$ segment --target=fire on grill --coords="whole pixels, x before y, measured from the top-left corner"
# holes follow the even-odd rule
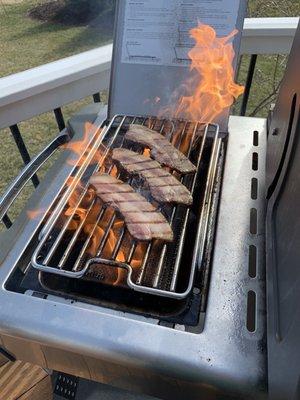
[[[57,203],[39,236],[40,242],[32,258],[33,266],[42,272],[49,272],[69,278],[80,278],[106,285],[123,286],[140,292],[178,299],[183,299],[192,291],[195,274],[200,272],[204,256],[208,254],[208,233],[213,230],[213,223],[216,210],[214,204],[220,182],[221,158],[225,147],[219,136],[219,127],[211,122],[244,90],[234,83],[232,63],[234,53],[230,39],[235,33],[219,40],[211,27],[201,25],[190,32],[196,40],[195,48],[190,52],[193,70],[198,72],[187,84],[183,95],[180,87],[173,95],[178,97],[171,106],[162,108],[162,117],[116,116],[100,129],[87,125],[83,141],[66,146],[78,159],[74,163],[76,168],[59,197]],[[199,122],[195,122],[199,116],[195,111],[201,110],[203,116]],[[168,115],[174,105],[178,106],[172,111],[173,119]],[[206,59],[203,64],[203,53]]]
[[[40,236],[41,240],[33,258],[34,265],[42,271],[50,271],[67,276],[82,277],[99,281],[106,284],[119,285],[125,284],[137,290],[178,298],[186,295],[191,287],[197,264],[196,249],[190,271],[184,271],[185,288],[181,279],[179,290],[177,286],[182,255],[187,249],[191,250],[191,238],[188,230],[197,223],[201,215],[201,206],[213,196],[209,189],[214,181],[221,147],[217,127],[182,121],[171,121],[123,116],[116,116],[107,127],[97,134],[101,136],[101,152],[99,148],[99,136],[95,138],[94,142],[88,149],[88,158],[84,154],[78,167],[78,173],[71,179],[49,219]],[[193,194],[195,199],[192,206],[189,198],[186,205],[181,201],[163,202],[159,203],[152,199],[151,187],[142,183],[140,175],[128,173],[128,168],[119,168],[114,160],[128,142],[125,138],[131,123],[150,126],[190,160],[187,164],[191,169],[195,164],[196,172],[188,174],[171,173],[160,167],[164,177],[173,178],[177,183],[178,191],[188,197]],[[156,224],[152,223],[154,230],[149,237],[140,229],[145,227],[147,220],[140,225],[128,219],[134,202],[138,202],[137,213],[133,213],[137,220],[151,214],[152,222],[158,222],[159,230],[155,231]],[[122,185],[122,189],[108,188],[100,190],[99,181],[107,181],[108,177],[111,185]],[[131,144],[130,152],[141,156],[141,152],[148,153],[138,144]],[[153,161],[154,168],[145,171],[160,171],[158,163]],[[199,223],[199,230],[205,226],[207,216],[203,217],[203,226]],[[196,237],[193,244],[196,248],[200,237]],[[62,207],[67,197],[67,204]]]

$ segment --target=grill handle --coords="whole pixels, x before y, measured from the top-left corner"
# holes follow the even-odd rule
[[[54,140],[45,147],[41,153],[40,153],[29,162],[17,177],[16,177],[0,200],[0,220],[2,220],[15,200],[24,187],[31,178],[41,167],[53,154],[60,146],[66,143],[70,140],[70,136],[67,130],[68,129],[64,129]]]

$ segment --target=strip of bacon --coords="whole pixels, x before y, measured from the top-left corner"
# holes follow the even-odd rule
[[[147,157],[138,154],[130,150],[123,148],[117,148],[113,150],[112,157],[114,161],[130,174],[142,177],[148,185],[152,196],[157,201],[163,203],[169,203],[191,205],[193,201],[190,191],[170,173],[162,168],[160,164],[155,160],[151,160]]]
[[[163,166],[167,166],[177,171],[182,174],[192,173],[196,171],[196,167],[192,164],[188,158],[171,144],[164,136],[157,132],[144,126],[136,124],[131,124],[125,136],[125,139],[131,142],[139,144],[145,148],[149,148],[151,150],[150,154],[152,158],[156,160]]]
[[[142,241],[150,241],[154,239],[169,241],[173,241],[173,232],[171,227],[165,217],[150,203],[141,195],[135,191],[130,185],[124,183],[120,180],[110,175],[98,173],[92,176],[89,182],[96,192],[97,196],[101,199],[104,204],[112,207],[116,210],[121,213],[124,218],[127,227],[131,235],[136,239]]]

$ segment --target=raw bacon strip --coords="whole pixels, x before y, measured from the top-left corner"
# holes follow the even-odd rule
[[[192,173],[196,171],[196,167],[190,162],[188,158],[171,144],[164,136],[157,132],[144,126],[135,124],[131,124],[125,136],[125,139],[131,142],[137,143],[151,150],[150,154],[152,158],[158,161],[161,165],[170,167],[170,168],[175,170],[182,174]]]
[[[127,223],[127,227],[132,236],[139,240],[149,241],[153,238],[158,239],[169,242],[173,240],[173,231],[170,235],[170,226],[168,228],[166,223],[144,224],[140,224],[134,223],[136,224]]]
[[[128,212],[136,212],[137,210],[140,212],[152,212],[157,210],[152,206],[152,204],[146,201],[145,202],[137,201],[129,201],[127,202],[122,202],[118,204],[120,211],[122,214]]]
[[[148,212],[142,213],[138,211],[134,212],[132,212],[128,213],[130,218],[131,223],[159,223],[163,224],[165,222],[165,218],[164,217],[161,213],[157,212]]]
[[[117,148],[113,150],[112,159],[130,174],[137,175],[143,178],[148,185],[152,196],[157,202],[191,205],[193,201],[192,196],[188,189],[171,174],[167,171],[163,170],[158,162],[154,160],[150,160],[146,157],[124,148]]]
[[[165,241],[173,241],[173,232],[169,224],[163,215],[150,203],[142,196],[133,189],[130,185],[126,184],[114,177],[106,174],[97,173],[91,177],[89,182],[94,188],[98,196],[104,204],[111,206],[122,214],[128,229],[130,233],[135,239],[143,241],[149,241],[155,239],[159,239]]]

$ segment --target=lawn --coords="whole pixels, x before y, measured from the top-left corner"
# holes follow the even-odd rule
[[[111,41],[111,34],[107,32],[107,29],[101,29],[101,24],[97,28],[86,26],[65,26],[61,24],[53,24],[45,23],[32,19],[27,16],[28,11],[42,1],[40,0],[25,0],[12,3],[12,0],[0,0],[0,52],[1,56],[0,73],[0,77],[24,70],[39,65],[52,61],[96,47]]]
[[[55,60],[99,46],[111,40],[111,30],[106,21],[101,22],[101,15],[98,24],[81,26],[66,26],[59,24],[41,22],[28,17],[28,11],[34,6],[41,2],[41,0],[0,0],[0,77],[4,76]],[[267,97],[280,80],[285,67],[285,57],[279,55],[277,65],[275,56],[260,56],[258,62],[248,109],[250,115],[258,104]],[[52,113],[48,113],[28,121],[22,122],[19,126],[31,155],[35,154],[45,146],[57,133],[57,128]],[[2,136],[0,160],[1,177],[0,182],[0,194],[4,190],[8,183],[19,172],[23,165],[12,138],[8,129],[0,131]],[[254,17],[263,16],[299,16],[300,6],[298,1],[290,0],[251,0],[249,4],[249,15]],[[72,104],[63,108],[66,119],[74,113],[85,104],[92,100],[89,98]],[[243,57],[238,79],[241,84],[245,82],[249,57]],[[256,115],[266,115],[269,104],[257,111]],[[240,103],[235,106],[234,111],[238,114]],[[25,202],[23,196],[21,203]],[[270,101],[274,101],[274,95]]]

